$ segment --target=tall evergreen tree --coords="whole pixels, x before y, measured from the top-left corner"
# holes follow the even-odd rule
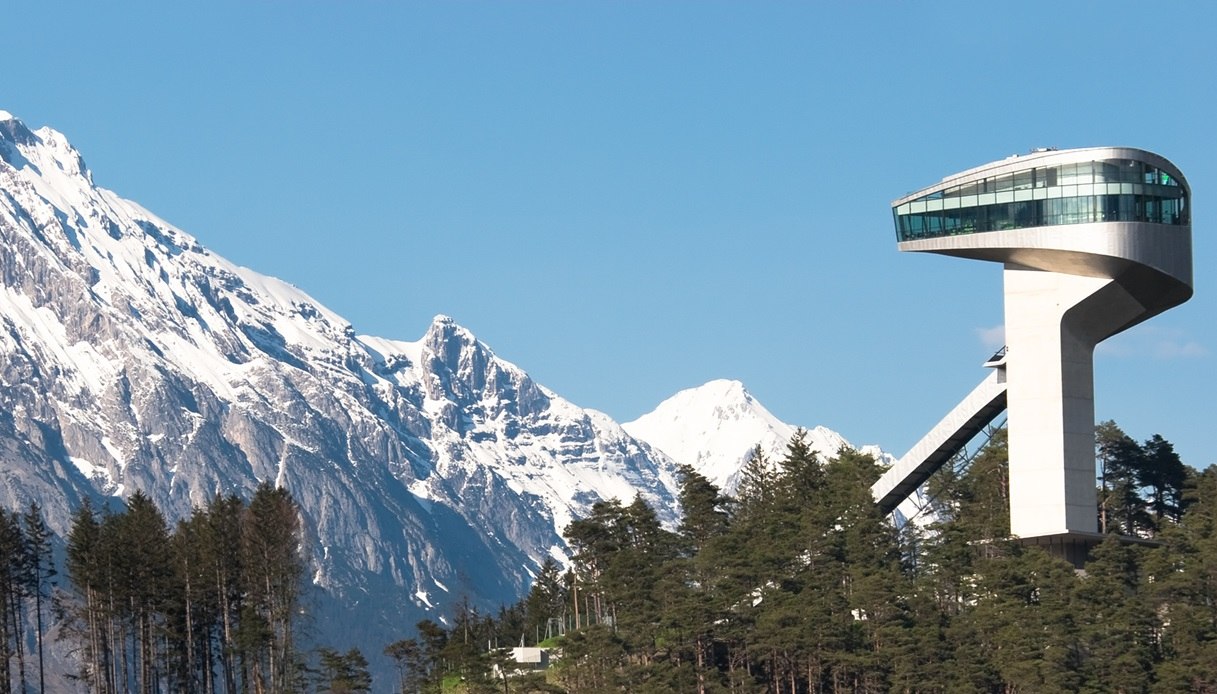
[[[241,526],[242,560],[244,586],[241,625],[244,656],[254,684],[275,691],[286,689],[293,682],[297,655],[295,649],[295,625],[301,594],[304,565],[300,552],[301,547],[299,517],[295,502],[287,490],[264,483],[258,488],[245,511]]]
[[[171,649],[177,653],[175,673],[178,688],[185,694],[197,691],[211,692],[215,690],[213,670],[212,644],[218,624],[218,599],[210,571],[212,559],[209,555],[216,547],[210,542],[207,510],[196,508],[190,518],[180,521],[171,539],[171,550],[174,573],[174,591],[169,601],[170,621],[167,636]]]
[[[198,530],[203,567],[202,572],[206,574],[216,622],[215,627],[214,652],[207,656],[218,660],[220,675],[226,692],[236,692],[239,680],[247,670],[240,665],[244,660],[239,642],[241,617],[245,607],[246,584],[244,547],[242,537],[246,506],[242,500],[234,495],[226,497],[216,495],[204,511],[204,521]],[[211,678],[210,668],[203,674]],[[210,648],[211,640],[204,645]]]
[[[23,518],[27,551],[30,568],[30,580],[29,591],[33,595],[35,606],[35,622],[38,665],[38,691],[46,691],[44,647],[44,609],[49,599],[50,580],[56,575],[51,550],[51,533],[43,519],[41,509],[37,503],[31,503]]]
[[[73,596],[63,607],[70,621],[64,635],[73,636],[83,645],[83,653],[81,678],[97,692],[111,692],[109,631],[106,627],[107,603],[107,563],[102,554],[100,521],[87,497],[75,513],[67,541],[66,569]]]
[[[0,679],[0,692],[13,691],[24,692],[27,683],[25,667],[24,640],[24,607],[31,576],[29,548],[21,524],[19,515],[0,509]],[[16,672],[12,667],[15,659]]]
[[[525,624],[525,633],[532,635],[534,640],[538,642],[549,636],[557,636],[559,633],[550,633],[551,620],[557,620],[557,624],[564,624],[568,601],[567,591],[563,579],[561,567],[553,557],[547,557],[540,569],[531,589],[524,602]]]
[[[737,514],[745,516],[753,509],[760,509],[772,502],[776,489],[777,472],[759,444],[752,450],[741,469],[735,497],[735,503]]]
[[[843,449],[826,467],[826,488],[836,516],[831,535],[837,547],[841,587],[848,611],[847,645],[836,666],[839,676],[862,690],[888,690],[892,664],[901,652],[908,648],[906,629],[911,616],[907,602],[913,587],[904,563],[899,531],[877,509],[869,488],[883,473],[873,457],[851,449]]]
[[[393,660],[398,671],[398,694],[420,694],[426,682],[428,669],[422,647],[417,639],[403,639],[394,642],[385,647],[384,653]]]
[[[1170,442],[1166,441],[1161,435],[1155,434],[1141,446],[1142,454],[1141,458],[1142,466],[1137,472],[1137,483],[1148,492],[1147,511],[1150,516],[1155,532],[1161,529],[1165,524],[1178,522],[1184,509],[1183,488],[1187,478],[1187,470]]]
[[[719,583],[721,572],[715,564],[716,551],[711,547],[719,542],[729,527],[728,498],[721,495],[716,485],[689,466],[682,466],[679,497],[682,513],[677,537],[678,553],[666,559],[657,588],[660,594],[660,610],[665,632],[673,647],[668,659],[677,667],[687,661],[691,667],[688,686],[700,694],[713,689],[720,678],[715,662],[714,645],[720,638],[719,629],[729,618],[726,602],[722,600],[723,588]],[[676,667],[668,674],[680,680],[682,668]]]
[[[166,607],[171,594],[173,569],[170,563],[169,533],[164,516],[148,496],[137,490],[128,500],[126,512],[115,517],[110,527],[113,533],[112,546],[116,556],[118,596],[124,604],[123,613],[129,622],[132,664],[130,678],[141,693],[151,693],[161,688],[161,681],[165,673],[162,635],[164,630]]]
[[[729,498],[722,496],[716,486],[690,466],[684,464],[679,468],[680,486],[678,497],[682,511],[679,533],[683,552],[687,555],[694,555],[701,551],[711,540],[724,532],[728,524],[728,512],[726,508],[730,502]]]
[[[429,693],[440,691],[440,685],[447,668],[443,660],[443,656],[449,637],[448,633],[438,624],[430,620],[422,620],[416,624],[421,651],[421,659],[426,668],[425,686],[422,690]]]
[[[1099,524],[1101,532],[1111,532],[1130,536],[1148,533],[1152,527],[1152,520],[1148,514],[1139,492],[1140,485],[1139,476],[1145,466],[1143,449],[1111,420],[1100,423],[1096,428],[1096,451],[1099,468],[1100,489],[1099,494]]]

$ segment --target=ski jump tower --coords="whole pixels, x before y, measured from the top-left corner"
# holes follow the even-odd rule
[[[1143,150],[1115,147],[1037,151],[964,171],[892,203],[899,250],[942,254],[1003,263],[1006,348],[987,363],[994,371],[871,488],[882,510],[890,512],[997,416],[1007,410],[1011,533],[1025,542],[1049,546],[1050,551],[1080,565],[1089,547],[1099,540],[1096,515],[1093,382],[1093,350],[1099,342],[1189,299],[1193,292],[1189,186],[1179,170],[1165,158]]]

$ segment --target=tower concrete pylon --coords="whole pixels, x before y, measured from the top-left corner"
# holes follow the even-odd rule
[[[1193,292],[1189,186],[1178,168],[1161,156],[1134,148],[1103,147],[1065,150],[1038,150],[957,173],[892,203],[899,251],[936,253],[1003,264],[1006,349],[1004,359],[990,364],[999,370],[977,389],[976,405],[962,404],[872,488],[877,500],[888,511],[981,429],[1005,406],[1008,430],[1011,533],[1027,542],[1051,545],[1074,562],[1097,537],[1093,355],[1096,344],[1189,299]]]

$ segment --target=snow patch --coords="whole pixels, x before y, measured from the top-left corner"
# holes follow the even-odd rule
[[[430,513],[433,500],[429,489],[425,481],[416,479],[409,484],[407,489],[424,510]]]
[[[76,457],[69,457],[70,462],[87,478],[95,478],[100,477],[106,480],[107,485],[112,484],[111,476],[108,470],[104,467],[95,465],[87,459]]]
[[[121,469],[125,469],[127,462],[121,452],[114,444],[108,436],[103,436],[101,440],[102,445],[115,461]]]

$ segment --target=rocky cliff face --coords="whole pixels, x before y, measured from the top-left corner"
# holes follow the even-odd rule
[[[303,510],[313,581],[322,593],[317,609],[326,614],[321,642],[358,645],[373,654],[425,616],[440,618],[462,595],[491,607],[518,598],[544,556],[562,553],[561,528],[601,498],[642,496],[670,520],[674,513],[674,464],[600,413],[577,407],[545,389],[447,317],[437,317],[420,341],[402,342],[356,335],[353,327],[297,288],[220,259],[183,232],[131,202],[94,186],[84,161],[61,134],[47,128],[33,130],[0,111],[0,457],[0,506],[18,509],[37,499],[54,531],[66,532],[71,511],[86,495],[101,503],[143,489],[173,520],[220,492],[250,496],[258,483],[270,480],[291,490]]]

